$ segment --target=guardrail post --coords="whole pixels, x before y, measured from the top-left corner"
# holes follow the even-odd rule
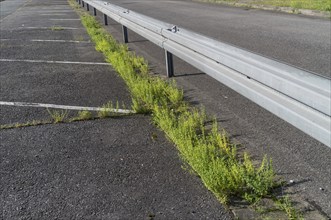
[[[107,16],[108,15],[104,14],[104,25],[108,25],[108,21]]]
[[[127,27],[123,25],[122,24],[123,37],[124,43],[128,43],[128,34]]]
[[[96,8],[93,8],[94,14],[95,17],[97,15],[97,11]]]
[[[167,77],[169,78],[174,76],[174,72],[173,57],[172,53],[171,53],[166,50],[165,51],[166,65]]]
[[[89,4],[86,4],[86,10],[89,11]]]
[[[81,4],[81,0],[78,0],[79,4],[80,6]]]
[[[83,0],[82,3],[82,7],[86,6],[85,5]]]

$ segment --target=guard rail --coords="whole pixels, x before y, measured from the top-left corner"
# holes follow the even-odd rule
[[[108,25],[108,16],[122,25],[124,42],[128,43],[128,28],[138,34],[164,49],[166,54],[166,64],[168,78],[174,75],[173,59],[172,55],[176,56],[202,71],[286,121],[298,128],[329,147],[331,147],[331,80],[327,78],[241,49],[234,46],[223,43],[216,40],[171,24],[160,21],[124,8],[99,0],[78,0],[79,3],[89,11],[92,5],[95,17],[98,11],[103,12],[104,24]]]

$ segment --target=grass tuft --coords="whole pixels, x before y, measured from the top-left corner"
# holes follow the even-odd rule
[[[290,220],[302,220],[304,219],[301,213],[294,208],[293,205],[293,204],[288,196],[285,196],[275,201],[276,206],[281,210],[285,212],[287,212],[286,213]]]
[[[117,108],[115,109],[112,102],[109,102],[103,105],[101,110],[99,111],[98,112],[98,117],[101,118],[105,118],[109,117],[116,116],[116,110],[120,109],[119,108],[118,105],[118,101],[117,104]]]
[[[91,112],[86,110],[82,110],[84,111],[79,111],[77,114],[77,116],[69,120],[72,121],[82,121],[89,120],[93,119],[93,116]]]
[[[64,122],[64,121],[68,115],[68,111],[67,110],[63,110],[57,111],[59,110],[53,110],[47,109],[48,112],[52,119],[54,123],[59,123]]]
[[[64,30],[64,28],[60,26],[52,26],[50,29],[53,31],[59,31]]]

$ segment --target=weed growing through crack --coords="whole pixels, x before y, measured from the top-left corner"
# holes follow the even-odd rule
[[[117,100],[115,108],[112,102],[109,102],[105,104],[102,106],[100,111],[98,111],[98,117],[100,118],[115,117],[123,115],[123,113],[120,113],[120,105],[118,101]],[[122,107],[124,109],[125,109],[125,105],[123,102]]]
[[[0,130],[3,129],[8,129],[17,128],[33,126],[48,124],[53,123],[50,121],[46,121],[36,120],[32,120],[34,121],[30,121],[23,123],[18,123],[12,124],[0,125]]]
[[[304,219],[301,213],[296,210],[293,206],[293,204],[288,196],[285,196],[281,198],[276,200],[275,203],[278,208],[283,211],[286,212],[289,218],[289,219],[298,220],[302,220]]]
[[[60,26],[52,26],[50,29],[53,31],[59,31],[64,30],[64,28]]]
[[[178,89],[174,80],[165,81],[160,78],[149,75],[147,62],[142,58],[129,51],[126,45],[119,44],[113,37],[109,35],[93,17],[84,12],[80,11],[82,22],[95,45],[96,50],[102,52],[106,59],[125,81],[131,93],[133,103],[132,108],[139,113],[151,113],[154,123],[164,131],[167,135],[176,145],[183,159],[202,180],[208,189],[212,191],[221,202],[226,203],[233,196],[239,196],[252,202],[270,194],[271,190],[276,186],[275,178],[275,174],[272,168],[271,161],[265,157],[259,167],[255,166],[246,152],[241,158],[237,152],[237,147],[230,142],[225,132],[221,133],[215,120],[213,123],[212,129],[208,129],[206,125],[207,118],[203,110],[197,109],[189,106],[183,99],[183,91]],[[100,117],[109,117],[108,111],[102,111],[98,113]]]
[[[5,129],[9,129],[25,127],[33,126],[50,124],[57,123],[67,123],[79,121],[93,120],[102,118],[122,116],[125,115],[131,115],[135,113],[136,112],[131,111],[125,112],[127,113],[119,112],[120,105],[118,101],[116,102],[116,106],[114,109],[112,102],[109,102],[103,105],[103,109],[99,111],[98,111],[97,115],[99,116],[94,116],[92,112],[87,110],[78,111],[77,115],[73,117],[69,118],[68,117],[68,111],[66,110],[54,110],[46,109],[49,114],[51,118],[51,120],[38,120],[28,121],[23,123],[19,123],[9,124],[0,125],[0,130]],[[124,110],[125,108],[125,104],[123,103],[122,105]]]
[[[53,110],[47,109],[47,111],[51,117],[54,123],[59,123],[64,122],[65,119],[68,115],[68,111],[66,110]]]
[[[103,105],[101,110],[99,111],[98,112],[98,117],[100,118],[104,118],[111,117],[114,111],[114,108],[112,102],[109,102]]]
[[[77,114],[77,116],[69,120],[72,121],[82,121],[89,120],[93,119],[93,115],[90,111],[86,110],[82,110],[84,111],[79,111]]]
[[[81,42],[84,41],[84,37],[82,36],[74,36],[74,40]]]

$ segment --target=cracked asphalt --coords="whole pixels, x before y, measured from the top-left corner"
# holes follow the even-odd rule
[[[173,144],[152,124],[148,116],[134,115],[113,118],[0,130],[0,219],[225,219],[233,219],[231,215],[202,184],[199,178],[182,169],[183,164]],[[132,102],[124,83],[110,66],[94,64],[104,62],[103,56],[96,52],[77,16],[65,0],[18,0],[14,3],[10,1],[1,1],[1,48],[0,59],[12,59],[0,61],[0,100],[6,102],[28,102],[97,107],[109,101],[124,103],[128,107]],[[9,106],[0,106],[0,124],[21,123],[33,120],[41,120],[50,118],[45,108]],[[92,62],[91,64],[55,63],[51,64],[43,61]],[[73,27],[78,29],[51,30],[53,26]],[[32,63],[27,60],[38,60],[38,63]]]

